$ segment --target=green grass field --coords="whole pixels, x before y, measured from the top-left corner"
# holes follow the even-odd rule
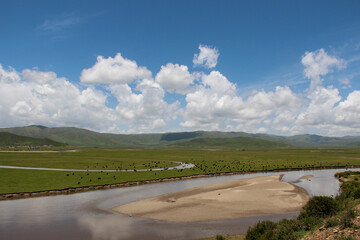
[[[260,150],[235,151],[231,150],[149,149],[135,150],[95,149],[84,149],[79,152],[37,153],[8,153],[0,152],[0,165],[58,168],[109,170],[107,169],[138,169],[164,167],[178,165],[172,161],[193,163],[198,166],[192,169],[159,171],[131,172],[65,172],[30,170],[0,169],[0,193],[26,192],[57,189],[62,189],[70,187],[90,186],[117,183],[129,181],[149,180],[173,177],[226,172],[234,172],[263,171],[277,169],[321,167],[342,167],[355,165],[360,166],[360,149],[324,149],[320,150],[314,149]]]

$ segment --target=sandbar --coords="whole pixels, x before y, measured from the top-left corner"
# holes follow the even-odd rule
[[[307,180],[314,177],[313,175],[305,175],[301,177],[298,179]]]
[[[310,198],[307,192],[301,188],[286,182],[281,181],[282,175],[271,175],[230,181],[198,187],[177,192],[141,200],[122,205],[114,208],[111,210],[130,216],[146,218],[168,222],[194,222],[211,221],[232,219],[244,217],[258,216],[287,213],[300,211]]]

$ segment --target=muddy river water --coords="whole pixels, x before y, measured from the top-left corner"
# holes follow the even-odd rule
[[[129,239],[189,239],[213,236],[219,234],[237,234],[246,232],[247,228],[260,220],[279,220],[286,218],[296,217],[298,212],[287,214],[253,217],[219,221],[188,223],[170,223],[122,215],[111,211],[113,207],[130,202],[150,197],[214,183],[237,179],[260,176],[279,174],[277,171],[269,173],[259,173],[191,179],[173,182],[166,182],[122,188],[86,192],[69,195],[62,195],[4,201],[0,201],[0,239],[102,239],[106,240]],[[285,175],[282,180],[295,184],[307,190],[310,196],[319,195],[325,195],[329,196],[338,194],[339,188],[339,181],[333,176],[337,172],[345,171],[345,169],[329,169],[325,170],[315,170],[280,172]],[[300,179],[307,175],[313,175],[308,179]]]

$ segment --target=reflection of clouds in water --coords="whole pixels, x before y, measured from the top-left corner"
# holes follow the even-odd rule
[[[35,222],[41,224],[54,219],[54,215],[55,211],[52,207],[53,203],[45,198],[34,198],[30,199],[13,200],[1,202],[0,206],[1,210],[1,218],[9,221],[10,222],[19,222],[27,224],[32,224]]]
[[[328,169],[326,170],[314,170],[294,172],[285,173],[285,175],[282,180],[293,183],[298,186],[303,188],[307,190],[310,196],[315,196],[313,195],[322,196],[334,196],[338,194],[340,185],[338,179],[334,177],[335,173],[340,172],[345,170],[343,169]],[[314,175],[309,179],[298,179],[301,177],[307,175]]]
[[[175,224],[159,222],[150,221],[133,218],[117,215],[111,215],[113,216],[91,217],[87,217],[79,218],[77,222],[80,227],[84,228],[91,233],[92,239],[116,240],[125,239],[148,239],[146,240],[155,239],[185,239],[189,238],[183,228],[179,228],[179,225]]]
[[[83,204],[84,199],[84,195],[78,194],[71,195],[62,195],[32,198],[2,201],[0,202],[1,218],[0,224],[6,223],[10,224],[16,222],[16,223],[27,224],[33,225],[34,223],[39,224],[43,224],[56,220],[62,220],[65,218],[71,218],[79,214]]]
[[[131,231],[127,230],[131,227],[132,223],[126,221],[118,222],[117,219],[112,216],[107,216],[105,217],[90,217],[82,218],[78,219],[78,224],[82,227],[86,228],[90,233],[91,231],[92,239],[100,239],[113,240],[131,238]]]

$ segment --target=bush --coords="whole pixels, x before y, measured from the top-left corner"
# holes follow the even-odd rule
[[[247,231],[246,236],[246,240],[268,240],[275,239],[274,236],[274,230],[276,227],[276,223],[269,221],[261,221],[263,222],[258,222],[254,227],[250,227]]]
[[[334,215],[338,210],[339,208],[337,203],[333,198],[325,196],[316,196],[312,198],[308,201],[308,203],[304,206],[303,210],[304,210],[302,213],[310,217],[325,217]]]
[[[301,229],[297,221],[295,220],[290,220],[284,219],[278,223],[277,227],[274,233],[274,239],[281,240],[297,240],[296,231],[302,230]]]
[[[216,238],[216,240],[225,240],[225,238],[221,235],[217,235]]]
[[[342,184],[342,191],[340,196],[343,198],[351,198],[349,197],[359,198],[360,196],[360,182],[346,182]]]
[[[360,199],[360,188],[356,189],[355,189],[353,193],[353,197],[356,199]]]
[[[311,216],[307,215],[303,210],[298,217],[298,220],[303,229],[304,230],[308,231],[313,229],[323,222],[322,218],[315,216]]]
[[[351,209],[347,209],[341,217],[340,222],[343,228],[348,228],[352,226],[353,224],[352,220],[356,217],[356,214],[354,210],[350,208]]]
[[[325,225],[325,227],[334,227],[338,225],[339,225],[339,221],[335,218],[334,217],[329,219],[328,219]]]

